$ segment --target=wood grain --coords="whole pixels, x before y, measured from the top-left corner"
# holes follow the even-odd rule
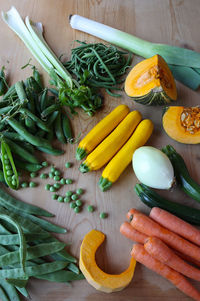
[[[71,29],[68,23],[68,15],[76,13],[133,34],[150,41],[182,46],[200,51],[199,22],[200,9],[199,0],[168,0],[108,0],[12,0],[0,0],[0,10],[7,11],[13,4],[23,16],[29,15],[32,20],[40,21],[44,24],[46,40],[58,56],[65,52],[69,58],[71,48],[75,39],[84,40],[88,42],[99,41],[95,38]],[[107,237],[106,243],[98,250],[98,263],[103,270],[110,273],[119,273],[129,265],[131,243],[119,234],[120,224],[124,221],[127,210],[133,206],[148,213],[147,208],[140,202],[133,191],[133,187],[137,181],[130,165],[110,191],[103,193],[97,188],[97,183],[102,171],[95,172],[83,175],[78,170],[78,164],[74,158],[76,145],[65,145],[65,155],[55,158],[47,156],[47,160],[62,170],[65,177],[70,177],[75,181],[69,188],[73,190],[81,186],[86,191],[83,197],[85,204],[93,204],[97,210],[92,214],[85,211],[76,216],[67,204],[61,204],[51,199],[51,193],[44,191],[45,180],[38,180],[41,184],[35,189],[25,189],[14,194],[21,199],[47,209],[56,215],[54,222],[69,229],[68,234],[59,236],[63,241],[72,243],[69,249],[74,255],[79,256],[79,249],[83,236],[93,228],[103,231]],[[103,299],[107,301],[117,300],[152,301],[168,301],[190,300],[164,279],[138,264],[136,268],[134,279],[127,289],[121,292],[110,294],[104,294],[95,290],[85,281],[74,282],[70,288],[64,284],[49,283],[45,281],[31,280],[28,288],[33,301],[63,301],[67,300],[74,301],[84,300],[91,301],[98,301]],[[191,173],[195,179],[200,181],[200,173],[198,169],[199,159],[199,146],[181,145],[168,138],[161,127],[161,118],[162,108],[151,108],[135,104],[124,93],[122,99],[116,99],[105,95],[105,105],[103,110],[91,118],[80,112],[78,116],[74,118],[73,125],[76,135],[81,132],[82,137],[104,116],[120,103],[125,103],[132,109],[139,109],[145,118],[151,118],[155,125],[155,131],[148,144],[159,148],[170,143],[183,155]],[[10,83],[26,78],[31,72],[30,68],[21,71],[21,66],[25,65],[30,59],[42,71],[40,67],[23,44],[9,28],[0,19],[0,66],[5,65],[9,75]],[[177,104],[190,105],[188,106],[199,104],[199,91],[195,93],[177,82],[179,97]],[[161,192],[169,198],[195,207],[199,207],[195,202],[189,199],[177,189],[172,192]],[[105,220],[100,219],[98,214],[102,211],[109,212],[109,218]],[[66,170],[64,166],[66,161],[73,161],[73,168]],[[133,65],[139,61],[139,57],[134,57]],[[43,72],[46,82],[48,82],[48,76]],[[68,187],[60,192],[64,194]]]

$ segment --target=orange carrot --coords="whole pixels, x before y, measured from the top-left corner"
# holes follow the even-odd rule
[[[172,283],[180,290],[197,301],[200,301],[200,294],[190,283],[184,276],[179,273],[153,257],[149,254],[148,253],[141,244],[135,244],[132,249],[131,254],[135,259],[137,261],[141,263],[150,269],[167,279]]]
[[[172,268],[173,269],[190,278],[195,280],[200,281],[200,270],[196,268],[191,266],[188,264],[178,256],[163,242],[159,239],[155,237],[149,237],[144,245],[145,250],[153,257]]]
[[[131,224],[133,228],[147,235],[148,236],[154,236],[159,238],[169,245],[171,247],[179,251],[184,254],[188,255],[196,260],[200,261],[200,249],[199,247],[184,239],[176,234],[156,223],[155,221],[148,217],[143,214],[141,214],[135,213],[131,222]]]
[[[122,234],[126,237],[133,241],[144,244],[148,237],[144,234],[136,230],[135,230],[127,221],[123,223],[120,228],[120,233]]]
[[[161,225],[174,232],[194,243],[200,246],[200,231],[193,226],[179,218],[172,214],[164,210],[157,207],[153,207],[150,213],[150,217]]]
[[[133,208],[129,210],[126,216],[129,221],[131,221],[133,217],[133,216],[136,212],[137,213],[143,214],[137,210],[138,209]]]
[[[185,254],[180,253],[182,252],[177,252],[179,251],[173,249],[173,250],[176,254],[178,256],[189,263],[193,265],[197,265],[195,266],[200,267],[200,261],[198,261],[193,258],[192,258],[189,256]]]

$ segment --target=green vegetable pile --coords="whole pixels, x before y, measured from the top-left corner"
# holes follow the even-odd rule
[[[101,43],[96,43],[94,44],[77,41],[81,45],[73,49],[72,50],[71,60],[65,63],[63,63],[69,73],[73,74],[78,81],[85,84],[90,87],[101,88],[105,88],[108,94],[112,96],[117,97],[122,95],[111,92],[113,90],[122,90],[119,86],[124,80],[120,79],[125,73],[127,68],[129,68],[132,56],[129,52],[129,56],[126,59],[127,52],[123,52],[119,50],[114,46],[107,46]]]
[[[52,94],[49,89],[44,87],[39,72],[33,66],[33,75],[28,78],[24,81],[19,81],[9,88],[0,101],[0,138],[1,150],[0,181],[5,181],[9,187],[17,190],[19,183],[16,167],[22,169],[32,172],[36,172],[42,167],[39,162],[34,153],[36,149],[52,155],[59,155],[63,154],[63,150],[53,148],[51,143],[55,134],[58,140],[64,144],[68,142],[73,144],[73,136],[70,121],[66,112],[62,111],[62,105],[57,96]],[[5,84],[6,82],[4,73],[2,80]],[[0,91],[3,95],[5,89]]]
[[[2,300],[20,300],[18,293],[19,291],[24,297],[29,297],[26,286],[30,277],[57,282],[63,282],[67,283],[75,280],[79,280],[84,278],[75,264],[77,260],[69,254],[64,248],[65,244],[61,242],[51,235],[51,232],[62,233],[66,233],[65,229],[49,222],[38,216],[52,217],[52,214],[40,208],[20,201],[12,197],[0,188],[0,221],[1,219],[0,228],[0,293]]]

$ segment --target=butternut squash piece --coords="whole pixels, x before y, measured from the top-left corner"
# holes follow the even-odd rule
[[[77,160],[81,160],[87,155],[110,133],[126,116],[129,112],[130,111],[127,105],[119,105],[109,114],[98,123],[81,141],[76,151],[76,158]]]
[[[96,170],[100,169],[103,166],[110,160],[129,138],[134,130],[141,120],[142,118],[141,114],[137,111],[131,111],[123,120],[110,135],[106,138],[95,148],[93,152],[88,155],[86,159],[80,166],[79,170],[84,173],[89,171]]]
[[[190,107],[176,106],[172,106],[166,108],[162,118],[163,127],[168,136],[177,141],[181,143],[190,144],[196,144],[200,143],[200,108],[198,107]]]
[[[80,258],[79,265],[80,269],[88,282],[91,285],[98,290],[108,293],[119,291],[125,288],[131,281],[133,277],[136,263],[135,259],[131,258],[130,263],[128,269],[121,273],[116,275],[108,274],[104,272],[97,266],[95,258],[96,251],[103,242],[106,236],[101,232],[96,230],[92,230],[87,234],[86,234],[81,245],[80,252]]]
[[[152,57],[142,61],[135,66],[133,68],[128,75],[125,82],[125,91],[127,95],[133,98],[137,102],[146,105],[158,105],[167,104],[177,99],[177,94],[176,85],[172,74],[167,64],[164,60],[160,55],[156,55]]]
[[[150,137],[153,131],[153,124],[151,120],[148,119],[141,121],[132,135],[126,143],[113,158],[107,165],[103,171],[102,175],[99,181],[99,186],[102,191],[106,191],[107,190],[111,187],[113,183],[117,181],[117,180],[121,174],[126,168],[131,161],[132,159],[133,154],[137,148],[138,148],[144,145]]]

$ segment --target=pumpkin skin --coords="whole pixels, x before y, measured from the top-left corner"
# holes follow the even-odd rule
[[[137,102],[146,105],[158,105],[169,104],[177,99],[177,93],[175,81],[171,72],[167,64],[164,60],[159,54],[144,60],[139,63],[135,66],[133,68],[128,75],[125,82],[125,91],[127,95],[133,98]]]
[[[177,141],[181,143],[188,144],[199,144],[200,142],[200,108],[198,107],[191,107],[175,106],[171,106],[166,108],[165,109],[162,120],[163,126],[163,127],[168,136]]]

